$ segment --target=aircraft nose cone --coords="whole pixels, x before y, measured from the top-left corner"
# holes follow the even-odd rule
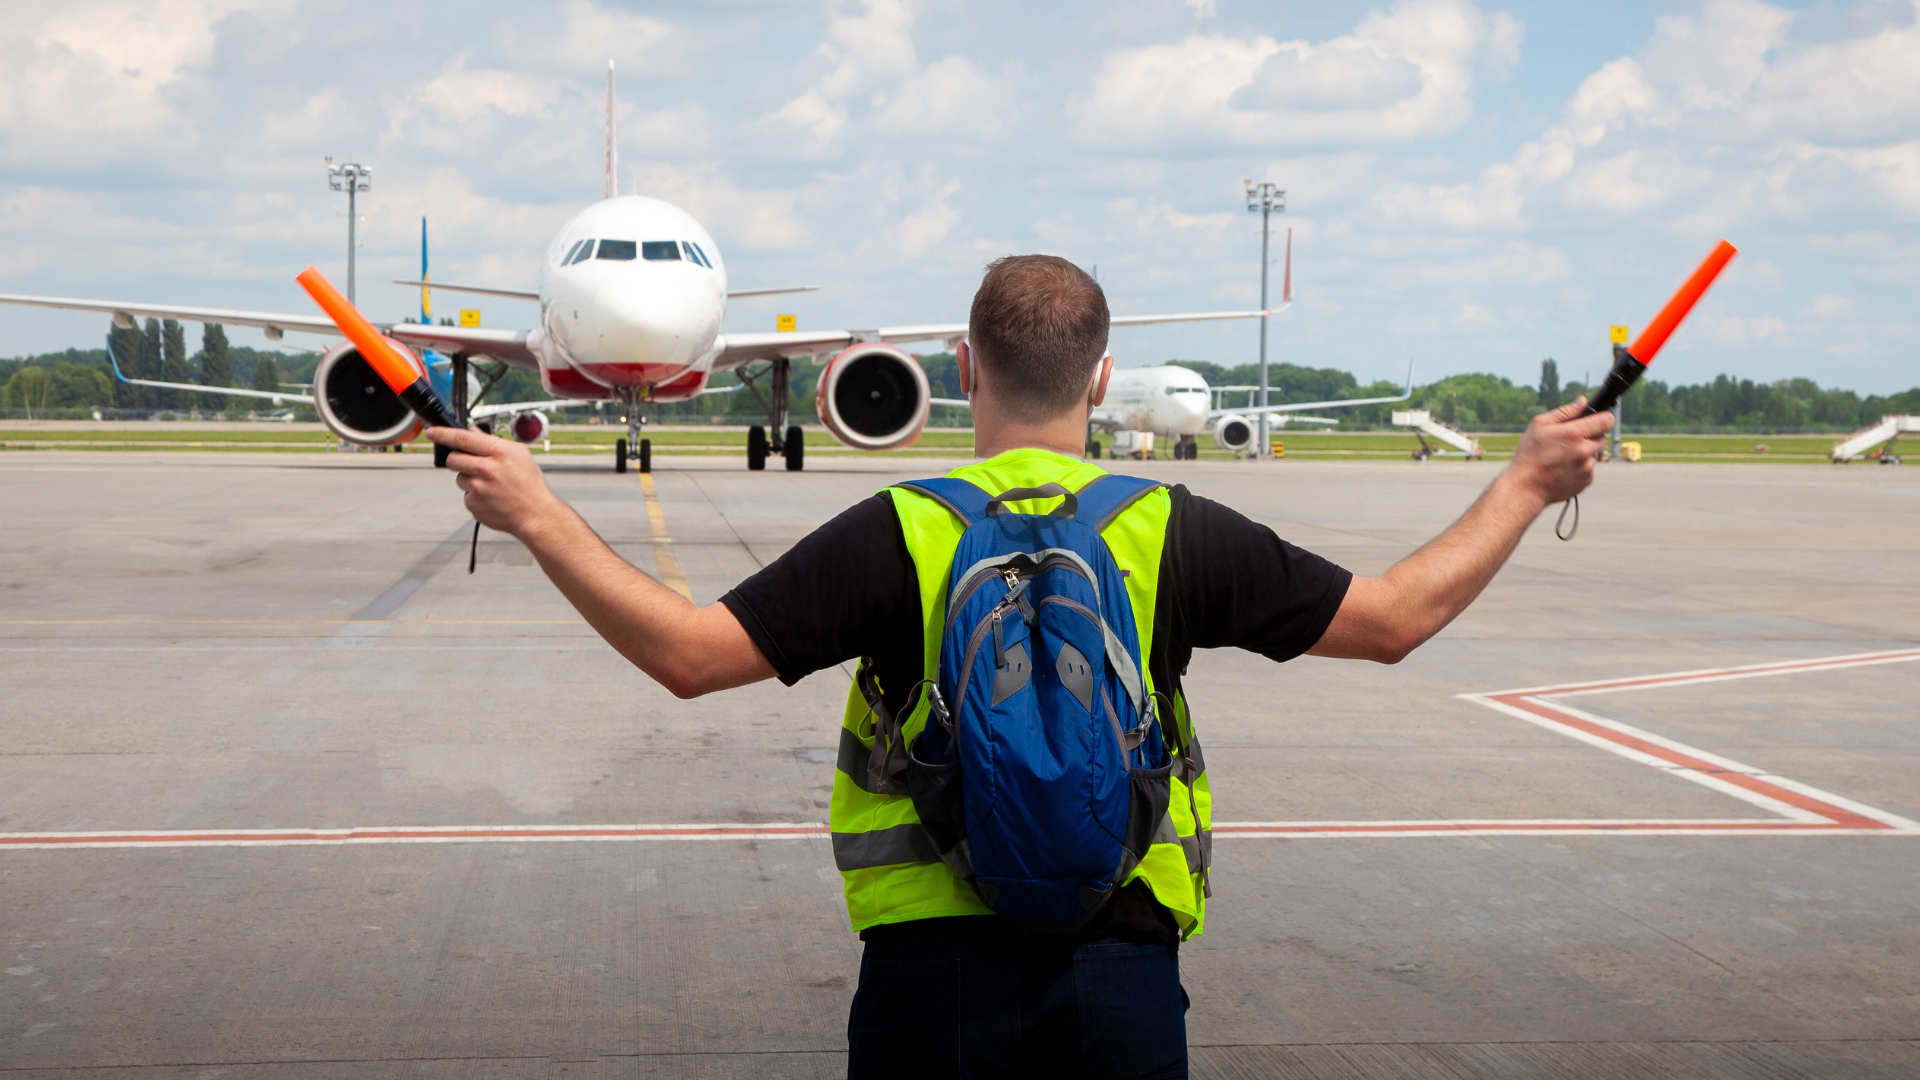
[[[652,366],[687,363],[701,319],[692,297],[663,283],[609,282],[595,293],[593,325],[599,353],[610,362]]]

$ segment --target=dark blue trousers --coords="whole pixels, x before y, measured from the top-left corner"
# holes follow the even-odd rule
[[[1112,942],[1072,944],[1009,931],[893,934],[866,942],[858,987],[849,1017],[849,1079],[912,1077],[916,1080],[1005,1077],[1169,1080],[1188,1077],[1184,1014],[1189,1001],[1180,983],[1176,950],[1165,946]]]

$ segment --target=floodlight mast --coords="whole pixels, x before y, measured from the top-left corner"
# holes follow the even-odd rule
[[[344,191],[349,195],[348,228],[347,284],[346,293],[349,303],[355,300],[355,260],[357,244],[357,214],[356,201],[357,193],[370,190],[371,168],[355,163],[336,165],[327,157],[329,185],[334,192]]]
[[[1270,215],[1277,210],[1284,213],[1286,192],[1271,183],[1246,180],[1244,184],[1248,212],[1260,212],[1262,219],[1259,368],[1259,404],[1262,410],[1258,415],[1257,439],[1255,457],[1268,457],[1271,452],[1269,415],[1265,410],[1270,403],[1267,349],[1268,323],[1268,297],[1270,258]]]

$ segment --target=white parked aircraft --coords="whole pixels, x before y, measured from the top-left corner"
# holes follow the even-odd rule
[[[769,452],[782,455],[789,471],[803,467],[800,429],[787,423],[791,362],[805,357],[826,365],[817,386],[818,415],[833,438],[854,448],[885,451],[916,440],[934,403],[924,369],[898,343],[943,340],[949,349],[968,333],[965,322],[800,332],[724,333],[721,328],[728,298],[803,291],[799,289],[730,290],[719,246],[693,216],[660,199],[618,195],[612,66],[607,77],[608,113],[604,198],[573,217],[550,242],[533,291],[432,284],[432,288],[538,301],[539,323],[523,331],[398,323],[377,325],[395,343],[449,356],[448,372],[422,369],[458,412],[471,419],[487,409],[469,409],[467,364],[478,361],[535,371],[554,396],[577,401],[616,400],[625,405],[629,437],[619,442],[615,469],[625,471],[630,455],[648,467],[647,445],[639,439],[639,403],[681,401],[702,393],[714,372],[733,370],[767,407],[767,426],[749,430],[748,468],[763,469]],[[312,401],[326,425],[343,439],[367,445],[394,445],[414,438],[422,423],[381,381],[349,342],[330,347],[316,369]],[[337,336],[337,327],[323,316],[1,294],[0,302],[109,313],[123,329],[142,316],[255,327],[276,341],[288,330]],[[1250,318],[1261,311],[1114,317],[1113,326]],[[300,400],[294,395],[190,386],[192,391]],[[520,418],[538,402],[498,407]],[[510,429],[545,432],[545,417]]]
[[[1329,418],[1295,416],[1302,412],[1408,400],[1412,387],[1412,367],[1410,363],[1406,390],[1399,396],[1310,402],[1214,409],[1211,388],[1200,373],[1175,365],[1118,370],[1111,376],[1103,404],[1091,412],[1090,423],[1095,430],[1108,433],[1126,430],[1151,431],[1158,438],[1175,440],[1175,458],[1197,458],[1197,435],[1209,430],[1217,447],[1238,452],[1248,449],[1256,438],[1259,413],[1266,412],[1270,427],[1286,426],[1290,421],[1332,425],[1338,421]]]

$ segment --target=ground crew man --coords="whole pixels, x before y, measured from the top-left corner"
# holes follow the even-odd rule
[[[1203,760],[1178,773],[1169,815],[1178,836],[1159,836],[1131,878],[1088,923],[1066,938],[1030,935],[998,917],[917,838],[911,801],[877,786],[864,766],[872,741],[869,703],[852,687],[832,805],[832,833],[852,921],[866,949],[849,1022],[850,1076],[1185,1077],[1187,1061],[1177,945],[1204,927],[1211,820]],[[486,526],[515,535],[587,620],[620,653],[682,699],[776,677],[790,685],[812,672],[861,657],[887,710],[913,710],[909,731],[924,723],[925,702],[910,690],[934,674],[945,580],[959,532],[929,497],[893,488],[853,506],[714,604],[698,608],[623,561],[551,490],[524,446],[475,432],[433,428],[428,435],[448,447],[469,511]],[[1283,662],[1303,653],[1395,663],[1444,627],[1480,593],[1542,510],[1586,488],[1611,414],[1581,417],[1581,401],[1535,418],[1508,464],[1458,522],[1378,577],[1359,577],[1277,538],[1271,530],[1175,485],[1130,504],[1102,533],[1127,581],[1151,687],[1175,703],[1171,722],[1193,733],[1179,682],[1194,648],[1239,646]],[[992,263],[971,306],[969,339],[956,349],[962,389],[972,400],[977,462],[954,472],[991,493],[1055,483],[1075,491],[1102,472],[1081,458],[1089,410],[1101,403],[1114,361],[1106,352],[1109,313],[1099,284],[1065,259],[1020,255]]]

